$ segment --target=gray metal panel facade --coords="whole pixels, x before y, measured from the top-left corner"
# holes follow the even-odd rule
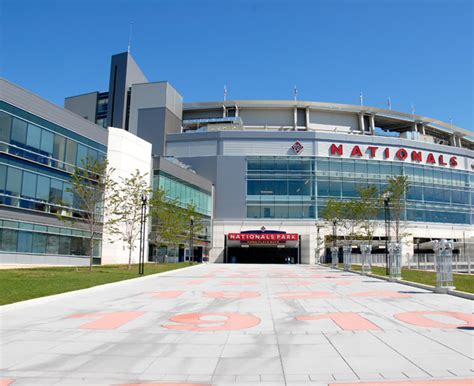
[[[64,104],[64,108],[94,123],[96,118],[97,106],[98,92],[93,92],[91,93],[85,94],[66,98]]]
[[[109,89],[109,100],[107,120],[109,126],[121,128],[125,128],[127,92],[130,86],[135,83],[142,83],[147,82],[147,80],[143,73],[129,53],[126,52],[112,56],[110,72]]]

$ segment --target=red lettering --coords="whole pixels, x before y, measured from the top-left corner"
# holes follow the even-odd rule
[[[257,326],[260,322],[260,319],[252,315],[226,312],[216,312],[212,313],[193,313],[176,315],[171,317],[170,321],[177,323],[172,325],[161,325],[165,328],[173,330],[188,331],[211,331],[234,330],[239,330],[246,329]]]
[[[343,154],[343,145],[335,146],[337,145],[333,144],[331,146],[331,155],[335,155],[337,152],[337,154],[342,156]]]
[[[367,149],[369,152],[370,153],[370,157],[372,157],[372,158],[376,156],[376,152],[378,148],[379,147],[373,146],[368,146]]]
[[[426,327],[446,329],[454,329],[460,327],[474,327],[474,316],[466,313],[446,311],[413,311],[409,312],[404,312],[393,315],[395,318],[401,321],[421,327]],[[465,323],[455,323],[457,324],[441,322],[430,318],[429,316],[438,316],[440,315],[452,318]]]
[[[389,158],[390,156],[390,150],[389,148],[385,148],[384,151],[384,158]]]
[[[412,161],[422,162],[422,152],[420,151],[412,151],[411,156],[412,154]]]
[[[400,160],[404,160],[408,157],[408,153],[403,147],[396,152],[396,157]]]
[[[458,158],[454,156],[450,158],[449,163],[451,167],[456,167],[458,164],[457,159]]]
[[[351,157],[353,156],[357,156],[362,157],[362,153],[360,147],[357,145],[356,144],[353,148],[351,153]]]
[[[377,330],[381,330],[378,326],[361,316],[357,313],[349,312],[341,312],[337,313],[333,313],[310,315],[299,316],[295,319],[302,321],[305,321],[327,319],[331,320],[342,329],[348,331],[356,331]]]
[[[436,161],[434,155],[431,153],[429,153],[427,157],[427,158],[426,162],[430,164],[436,164]]]
[[[439,165],[447,165],[446,161],[445,163],[444,161],[444,157],[443,155],[439,155],[438,161],[439,163]]]

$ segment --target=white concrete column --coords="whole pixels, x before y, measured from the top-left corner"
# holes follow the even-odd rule
[[[308,106],[305,110],[306,118],[306,127],[307,131],[309,129],[310,119],[310,111]]]
[[[297,126],[297,107],[295,104],[294,111],[294,129],[296,132]]]
[[[359,113],[359,130],[363,133],[365,132],[365,128],[364,115],[363,113]]]
[[[370,116],[370,130],[372,134],[373,135],[375,131],[375,116],[376,115],[372,114]]]

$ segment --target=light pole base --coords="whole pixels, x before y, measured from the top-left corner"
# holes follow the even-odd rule
[[[455,290],[456,287],[452,286],[448,287],[435,287],[435,288],[434,292],[437,293],[442,294],[446,294],[451,290]]]

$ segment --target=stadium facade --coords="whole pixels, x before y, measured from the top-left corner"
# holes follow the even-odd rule
[[[372,107],[300,101],[224,101],[197,103],[183,103],[183,98],[169,82],[149,82],[128,52],[112,56],[109,91],[102,91],[66,98],[65,108],[90,121],[93,134],[120,130],[143,140],[151,146],[150,167],[155,170],[155,186],[163,187],[171,196],[194,202],[199,200],[201,213],[206,216],[206,234],[198,236],[202,255],[208,254],[211,262],[298,262],[312,264],[323,259],[328,247],[327,237],[332,231],[320,217],[328,199],[357,199],[360,186],[375,185],[381,193],[386,188],[388,176],[407,175],[410,181],[404,214],[403,254],[405,262],[432,240],[444,238],[465,242],[474,239],[474,141],[472,132],[432,118]],[[374,253],[384,253],[386,234],[382,210],[374,234]],[[178,182],[189,190],[172,188],[170,181]],[[353,252],[359,253],[358,245],[353,245]],[[344,236],[343,230],[338,230],[340,239]]]

